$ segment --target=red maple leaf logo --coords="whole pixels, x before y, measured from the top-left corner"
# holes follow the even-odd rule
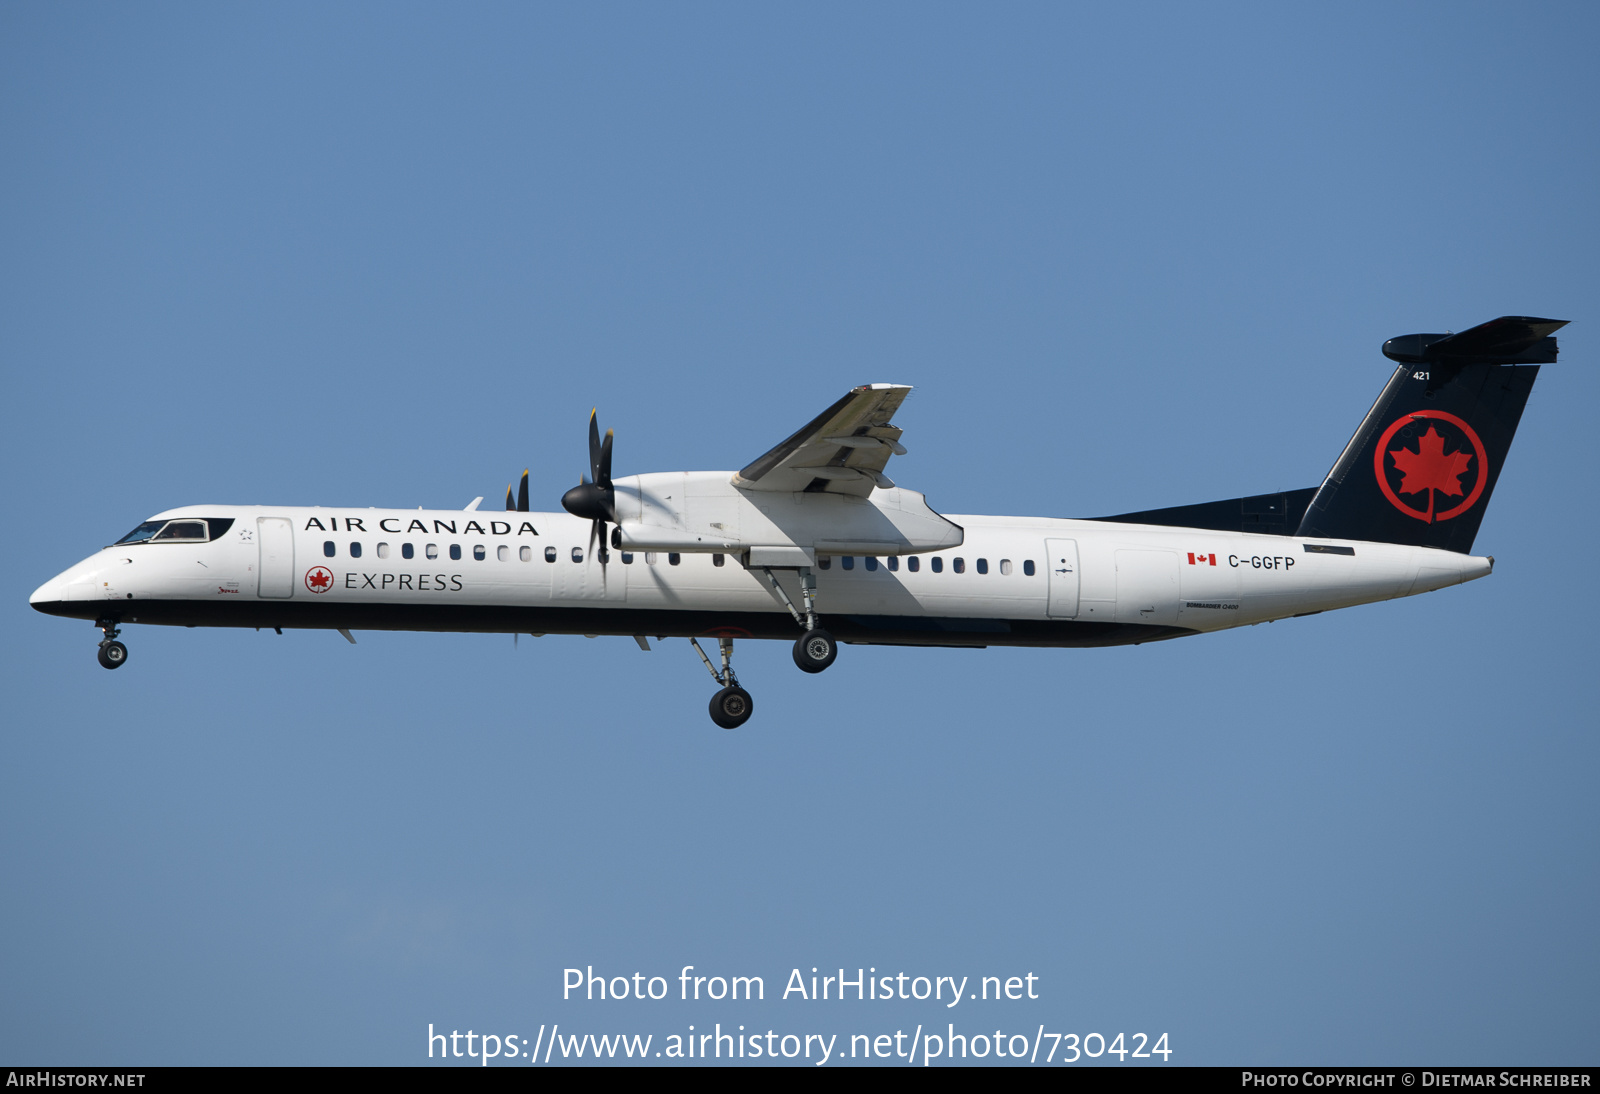
[[[1406,494],[1427,493],[1428,500],[1427,519],[1431,524],[1434,513],[1434,490],[1452,498],[1464,495],[1459,479],[1470,470],[1473,453],[1459,451],[1444,452],[1444,439],[1431,424],[1426,433],[1418,438],[1418,449],[1414,452],[1404,447],[1389,452],[1395,468],[1403,474],[1403,480],[1397,491]]]
[[[316,567],[306,574],[305,581],[307,588],[314,592],[320,592],[331,587],[332,573],[323,567]]]

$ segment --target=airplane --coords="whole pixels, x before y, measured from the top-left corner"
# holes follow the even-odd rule
[[[818,674],[834,663],[839,645],[1097,647],[1166,640],[1427,592],[1487,576],[1495,560],[1470,551],[1540,365],[1556,362],[1558,320],[1508,315],[1457,333],[1408,335],[1388,340],[1381,351],[1398,366],[1324,480],[1313,487],[1088,519],[941,514],[885,474],[890,458],[907,453],[893,419],[911,388],[882,382],[854,388],[778,445],[739,470],[612,475],[613,434],[589,419],[589,471],[562,499],[563,512],[530,512],[528,470],[501,514],[480,512],[478,497],[463,510],[201,505],[164,511],[39,587],[29,602],[46,614],[95,621],[100,665],[118,669],[129,655],[118,637],[124,625],[334,629],[352,643],[359,629],[630,636],[647,651],[650,636],[687,638],[718,686],[709,706],[714,723],[730,730],[749,720],[754,703],[732,669],[735,639],[792,640],[800,670]],[[715,664],[698,639],[717,639]]]

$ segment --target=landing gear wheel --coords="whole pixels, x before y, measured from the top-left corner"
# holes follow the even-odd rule
[[[710,716],[717,725],[728,730],[737,728],[747,721],[753,711],[753,701],[749,693],[740,687],[734,685],[722,689],[715,694],[710,703]]]
[[[118,641],[111,641],[102,644],[99,648],[97,658],[100,664],[107,669],[115,669],[119,667],[126,661],[128,654],[126,646]]]
[[[829,667],[837,657],[837,642],[832,635],[818,627],[808,631],[797,640],[793,648],[793,657],[796,664],[801,670],[810,673],[820,673]]]

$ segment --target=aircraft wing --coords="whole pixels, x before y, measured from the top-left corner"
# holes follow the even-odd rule
[[[908,385],[874,384],[856,387],[784,441],[735,474],[732,485],[746,491],[835,493],[866,497],[875,487],[894,488],[894,483],[883,473],[890,456],[907,452],[899,441],[903,431],[891,424],[891,418],[912,389]]]

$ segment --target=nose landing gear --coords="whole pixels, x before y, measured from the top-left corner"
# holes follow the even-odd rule
[[[99,644],[97,659],[105,669],[116,669],[126,662],[128,654],[126,646],[115,639],[121,633],[117,625],[119,620],[114,616],[97,621],[96,625],[101,629],[104,637]]]

